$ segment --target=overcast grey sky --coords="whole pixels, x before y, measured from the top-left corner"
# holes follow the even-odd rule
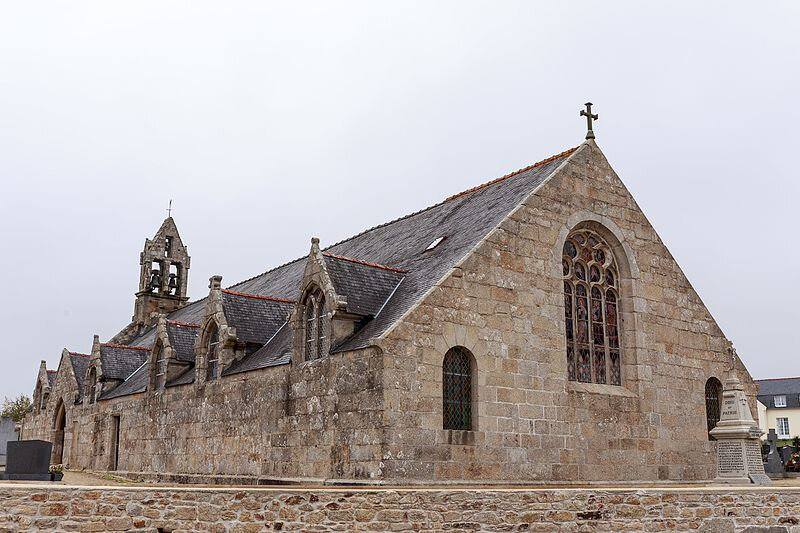
[[[597,141],[756,378],[797,375],[798,350],[792,336],[799,324],[797,268],[800,261],[795,215],[799,194],[797,157],[800,81],[797,39],[798,2],[560,2],[57,2],[4,1],[0,13],[0,219],[3,235],[0,396],[32,392],[40,358],[55,369],[62,347],[87,353],[94,332],[106,340],[130,321],[138,279],[138,253],[162,222],[170,197],[181,234],[193,258],[188,292],[193,299],[206,295],[209,275],[222,274],[226,286],[307,253],[312,234],[327,245],[379,223],[438,202],[447,196],[581,143],[586,130],[578,109],[590,98],[595,104]]]

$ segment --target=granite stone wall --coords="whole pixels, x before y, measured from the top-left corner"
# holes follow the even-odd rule
[[[636,203],[594,143],[581,147],[560,170],[482,242],[379,344],[385,353],[386,410],[385,477],[394,479],[479,480],[695,480],[714,478],[716,457],[707,435],[704,388],[707,378],[716,377],[724,383],[730,363],[729,343]],[[561,268],[562,249],[569,232],[584,226],[600,234],[611,245],[619,265],[623,387],[567,382],[563,280]],[[478,411],[472,431],[442,430],[442,363],[444,354],[453,346],[464,346],[473,353],[476,364],[476,403]],[[740,364],[740,376],[755,407],[753,381]]]
[[[459,491],[455,490],[319,490],[124,488],[15,487],[0,486],[0,532],[132,531],[137,532],[273,532],[277,531],[452,532],[615,532],[696,531],[706,533],[800,533],[800,490],[744,489],[554,490]]]
[[[373,348],[302,363],[294,367],[287,365],[229,376],[212,382],[171,387],[161,392],[147,392],[88,405],[75,405],[68,413],[64,460],[71,469],[111,470],[114,433],[113,417],[119,416],[120,432],[118,470],[130,472],[219,475],[223,477],[246,476],[254,481],[259,478],[368,479],[380,476],[380,411],[383,399],[380,376],[382,360]],[[52,407],[46,412],[29,417],[24,430],[24,438],[54,439],[50,422]]]

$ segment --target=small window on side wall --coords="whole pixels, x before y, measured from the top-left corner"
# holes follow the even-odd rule
[[[206,337],[206,352],[207,362],[206,377],[208,381],[214,380],[218,377],[219,343],[219,332],[216,323],[212,322],[209,326],[209,330]]]
[[[445,355],[443,362],[443,380],[442,385],[443,407],[443,428],[451,430],[472,430],[473,407],[472,403],[473,371],[473,358],[470,351],[462,347],[452,347]]]

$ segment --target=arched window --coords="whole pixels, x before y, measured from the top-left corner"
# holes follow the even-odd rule
[[[716,377],[710,377],[705,384],[705,399],[707,426],[708,436],[709,440],[714,440],[710,433],[719,421],[720,417],[720,410],[722,391],[722,384]]]
[[[213,380],[218,377],[219,349],[219,331],[215,322],[210,322],[206,336],[207,380]]]
[[[569,380],[591,383],[621,385],[621,354],[619,340],[619,322],[618,299],[619,281],[617,264],[610,247],[597,233],[587,229],[582,229],[572,233],[564,244],[562,263],[565,308],[567,372]]]
[[[164,390],[167,378],[167,365],[166,354],[160,342],[155,346],[155,386],[156,390]]]
[[[89,371],[87,382],[87,392],[88,400],[90,404],[94,404],[96,400],[97,392],[97,373],[95,368],[91,367]]]
[[[325,308],[325,299],[323,293],[318,289],[309,292],[304,301],[304,352],[305,360],[317,359],[327,355],[328,351],[327,332],[328,327],[327,314]]]
[[[443,429],[464,430],[472,430],[472,376],[473,372],[472,355],[465,347],[453,347],[445,354],[443,362],[443,382],[442,386],[443,402]]]

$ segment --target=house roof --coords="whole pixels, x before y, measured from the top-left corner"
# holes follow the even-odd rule
[[[293,301],[286,299],[280,299],[262,295],[246,293],[230,290],[222,290],[223,308],[228,325],[236,328],[236,336],[240,341],[254,343],[262,345],[275,333],[286,320],[293,306]]]
[[[70,363],[71,363],[78,387],[79,397],[83,395],[84,380],[90,361],[90,356],[86,354],[82,354],[74,352],[69,352]]]
[[[375,317],[405,276],[407,271],[374,263],[366,262],[329,253],[323,254],[327,270],[337,294],[345,296],[347,303],[347,311],[358,315]]]
[[[48,369],[47,368],[46,373],[48,379],[48,383],[51,387],[52,386],[56,378],[57,372],[56,370],[52,370]]]
[[[800,377],[792,377],[790,378],[781,378],[754,380],[758,387],[758,391],[757,396],[758,400],[768,408],[775,408],[774,401],[774,396],[786,395],[786,408],[793,408],[800,407]]]
[[[334,348],[334,352],[366,348],[384,333],[509,213],[541,184],[575,151],[576,147],[514,172],[451,196],[438,204],[368,230],[324,249],[325,263],[335,288],[347,297],[348,311],[371,318],[355,334]],[[260,349],[236,362],[225,371],[226,375],[290,362],[291,336],[286,320],[292,302],[297,301],[307,255],[234,285],[223,291],[224,310],[229,324],[235,326],[239,339],[264,345]],[[205,309],[205,298],[192,302],[167,316],[170,321],[201,323]],[[156,328],[151,328],[129,343],[133,346],[153,346]],[[430,244],[441,238],[439,244],[429,249]]]
[[[144,361],[127,379],[117,386],[101,395],[99,399],[105,400],[130,395],[146,391],[148,382],[148,372],[149,364]]]
[[[292,336],[290,327],[286,321],[272,338],[263,346],[255,352],[233,363],[223,371],[223,375],[230,375],[289,363],[291,359]]]
[[[124,380],[129,377],[132,373],[144,363],[147,358],[149,348],[138,346],[133,346],[113,344],[108,343],[100,345],[100,354],[102,367],[104,376],[108,379],[117,380]]]
[[[166,328],[170,344],[175,351],[176,359],[182,361],[193,363],[195,359],[194,348],[196,337],[199,331],[199,325],[195,324],[173,321],[167,321]]]

